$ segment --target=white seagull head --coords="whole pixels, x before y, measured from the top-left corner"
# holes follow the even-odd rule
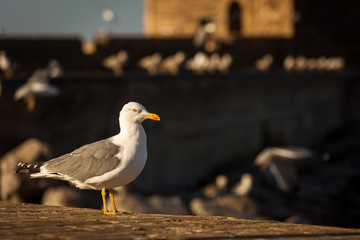
[[[123,121],[138,123],[142,123],[145,119],[149,119],[157,121],[161,121],[158,115],[151,113],[148,112],[144,106],[136,102],[130,102],[126,104],[125,104],[120,112],[120,114],[119,118],[120,122]]]

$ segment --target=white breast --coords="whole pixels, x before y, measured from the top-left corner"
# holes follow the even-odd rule
[[[121,149],[117,157],[121,159],[121,162],[119,166],[113,170],[100,176],[94,177],[86,180],[86,184],[91,185],[96,189],[107,188],[113,188],[125,185],[131,182],[136,179],[143,169],[145,165],[147,157],[146,136],[143,128],[139,123],[139,128],[136,132],[129,136],[119,134],[109,139],[115,144],[121,146]]]

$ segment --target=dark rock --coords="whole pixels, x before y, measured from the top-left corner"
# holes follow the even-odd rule
[[[56,188],[50,188],[46,190],[42,198],[41,204],[45,205],[60,206],[69,207],[73,207],[92,208],[101,209],[102,205],[102,200],[100,191],[85,190],[81,190],[74,187],[65,186],[61,186]]]
[[[209,198],[213,198],[218,197],[226,192],[229,180],[228,177],[222,174],[216,177],[215,182],[207,184],[205,187],[203,187],[201,191],[202,191],[203,195]]]
[[[251,174],[245,173],[243,174],[242,175],[241,180],[237,183],[235,185],[232,189],[232,191],[235,195],[239,196],[243,196],[248,195],[250,191],[253,186],[253,177]]]
[[[213,199],[195,198],[190,203],[190,208],[193,214],[197,215],[206,216],[223,216],[243,218],[249,219],[253,219],[257,218],[257,209],[256,205],[250,198],[246,197],[239,197],[232,195],[227,195]]]
[[[45,143],[33,138],[27,140],[22,144],[4,155],[0,160],[0,170],[1,168],[0,178],[1,200],[11,199],[16,202],[19,201],[38,202],[44,190],[48,187],[58,184],[57,181],[42,179],[30,179],[29,175],[25,174],[15,174],[18,162],[25,162],[32,163],[49,157],[50,151],[49,147]]]
[[[190,213],[179,196],[168,196],[152,195],[148,197],[140,194],[131,192],[126,190],[124,186],[120,188],[117,188],[117,193],[115,193],[115,203],[118,210],[128,212],[145,213],[168,214],[178,214],[185,215]],[[108,209],[111,209],[111,203],[109,198],[107,204]]]

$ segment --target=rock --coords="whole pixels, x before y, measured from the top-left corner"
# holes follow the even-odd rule
[[[169,214],[174,214],[185,215],[190,213],[184,204],[179,196],[167,196],[153,195],[148,197],[137,193],[129,192],[123,187],[120,188],[117,188],[117,193],[115,193],[115,203],[118,210],[121,211],[141,213]],[[111,204],[110,199],[107,199],[107,203],[108,209],[111,209]]]
[[[201,192],[202,192],[203,195],[209,198],[213,198],[218,197],[226,192],[228,185],[229,180],[228,177],[222,174],[221,174],[217,176],[214,183],[210,183],[203,187]]]
[[[44,194],[42,199],[41,204],[46,205],[58,206],[71,207],[75,207],[92,208],[101,209],[102,205],[102,200],[101,196],[100,191],[85,190],[81,190],[74,187],[66,186],[61,186],[54,188],[49,188]]]
[[[204,196],[208,198],[215,198],[220,196],[220,191],[218,187],[217,187],[215,183],[210,183],[206,185],[202,188],[202,190],[201,191]]]
[[[311,220],[307,218],[307,217],[300,214],[295,214],[291,216],[286,219],[285,220],[284,222],[300,224],[313,224]]]
[[[114,193],[115,205],[116,203],[117,210],[122,211],[128,212],[145,213],[149,213],[153,210],[147,201],[146,197],[142,195],[137,193],[127,192],[128,191],[124,187],[120,187],[115,189]],[[112,209],[111,202],[108,196],[107,199],[107,207],[109,210]]]
[[[27,140],[19,146],[9,152],[3,156],[0,160],[0,178],[1,200],[14,199],[18,199],[15,201],[19,201],[24,198],[29,199],[38,198],[37,194],[43,190],[46,184],[45,185],[44,179],[40,180],[30,180],[28,175],[20,174],[15,174],[16,169],[18,162],[27,162],[31,163],[39,160],[43,160],[44,157],[48,157],[50,154],[50,150],[48,145],[36,139],[32,138]],[[16,197],[12,197],[12,195],[19,195]]]
[[[227,195],[212,200],[208,199],[198,198],[193,199],[190,203],[190,208],[193,214],[197,215],[206,216],[219,216],[236,217],[241,218],[254,219],[257,213],[257,208],[254,202],[250,198],[246,197],[239,197],[232,195]]]
[[[250,191],[253,185],[253,177],[251,174],[245,173],[242,176],[240,181],[233,187],[232,191],[235,195],[239,196],[243,196],[247,195]]]
[[[228,177],[225,175],[221,174],[217,176],[215,181],[216,185],[218,188],[218,189],[222,191],[226,189],[228,185],[229,181]]]
[[[148,201],[151,207],[155,209],[158,213],[164,214],[181,215],[186,215],[190,214],[190,212],[184,204],[180,197],[178,196],[167,196],[153,195],[148,198]]]

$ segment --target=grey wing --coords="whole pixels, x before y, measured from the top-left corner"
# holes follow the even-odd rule
[[[282,191],[286,192],[290,192],[294,190],[297,187],[298,183],[298,176],[295,168],[293,164],[294,163],[283,161],[274,161],[274,162],[270,164],[270,170],[274,177],[276,181],[278,186]]]
[[[117,156],[120,151],[121,151],[121,147],[118,146],[105,139],[91,144],[85,145],[77,149],[71,153],[62,156],[58,158],[53,159],[47,162],[44,166],[46,170],[50,173],[65,175],[73,179],[83,182],[92,177],[99,176],[116,168],[120,164],[121,160]]]
[[[32,83],[39,82],[44,83],[48,82],[49,78],[48,80],[48,72],[47,74],[46,70],[42,69],[39,69],[35,70],[33,74],[32,74],[28,80],[28,83]]]

